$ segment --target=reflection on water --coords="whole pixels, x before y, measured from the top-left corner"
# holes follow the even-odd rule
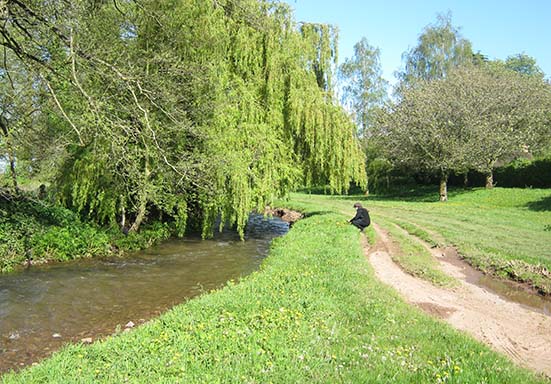
[[[543,297],[528,291],[519,285],[518,286],[510,283],[493,278],[487,275],[482,275],[478,281],[478,285],[487,288],[502,297],[510,301],[516,302],[535,311],[551,317],[551,302],[549,298]]]
[[[488,290],[496,294],[506,300],[518,303],[532,310],[551,317],[551,298],[540,296],[528,290],[520,284],[509,281],[502,280],[498,278],[483,274],[482,272],[472,267],[467,263],[459,258],[455,249],[450,246],[444,250],[443,260],[461,269],[465,276],[466,281]]]
[[[288,224],[276,218],[266,220],[257,214],[250,217],[245,241],[241,241],[236,233],[228,231],[217,235],[211,241],[192,238],[169,240],[158,246],[121,258],[91,259],[31,268],[20,273],[0,276],[0,372],[28,364],[47,355],[69,341],[76,341],[86,338],[112,334],[118,326],[124,327],[129,321],[138,324],[189,298],[223,285],[226,281],[246,275],[257,269],[268,251],[270,240],[288,231]]]

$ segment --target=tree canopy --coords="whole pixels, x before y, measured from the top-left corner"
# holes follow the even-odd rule
[[[539,77],[526,76],[505,68],[488,65],[484,66],[467,65],[451,69],[444,78],[429,81],[425,80],[419,81],[415,87],[405,89],[400,100],[390,105],[379,121],[379,133],[383,138],[388,154],[395,164],[401,164],[412,169],[438,173],[441,177],[441,200],[446,201],[446,181],[451,172],[464,172],[474,169],[489,175],[487,186],[491,187],[492,170],[499,159],[535,149],[542,145],[551,132],[551,87]]]
[[[469,152],[469,168],[482,172],[487,176],[486,186],[492,188],[492,174],[498,160],[511,159],[522,153],[533,153],[541,148],[551,133],[551,87],[539,76],[529,76],[509,69],[492,66],[474,66],[457,69],[451,72],[445,82],[450,89],[454,90],[452,96],[458,111],[457,116],[461,124],[471,132],[468,144]]]
[[[0,30],[0,43],[4,48],[4,57],[19,64],[3,68],[2,87],[10,80],[7,74],[17,72],[34,80],[31,87],[41,94],[35,120],[20,131],[29,143],[40,137],[40,155],[36,155],[30,147],[17,153],[18,161],[26,157],[34,169],[46,169],[53,182],[60,202],[100,223],[123,225],[133,232],[154,215],[173,221],[181,234],[188,222],[201,223],[205,236],[211,233],[217,216],[243,230],[250,210],[261,209],[275,198],[301,185],[327,183],[333,192],[344,192],[352,182],[365,183],[363,157],[356,140],[354,124],[334,99],[332,73],[336,60],[336,30],[328,25],[296,24],[287,5],[266,0],[106,1],[85,0],[52,2],[43,0],[23,2],[15,0],[3,4],[1,11],[4,22]]]
[[[380,50],[370,45],[367,39],[364,38],[354,45],[354,57],[346,59],[339,69],[343,92],[343,101],[353,112],[359,132],[361,136],[369,136],[369,126],[371,125],[375,109],[381,106],[384,102],[387,96],[386,92],[388,84],[382,77],[382,71],[379,58],[380,54]]]
[[[416,83],[419,80],[431,80],[443,78],[450,69],[472,62],[475,56],[472,50],[472,46],[470,41],[462,37],[459,30],[452,25],[452,20],[451,13],[446,14],[438,14],[436,24],[429,25],[425,28],[419,37],[417,46],[404,53],[402,57],[404,64],[403,70],[398,72],[397,74],[402,86],[409,86]]]
[[[544,73],[537,64],[534,58],[524,53],[513,55],[507,57],[504,64],[506,68],[525,75],[534,76],[543,79],[544,77]]]

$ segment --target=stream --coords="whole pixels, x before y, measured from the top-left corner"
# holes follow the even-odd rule
[[[271,240],[287,232],[290,225],[278,218],[265,219],[260,215],[251,215],[244,241],[233,231],[218,232],[212,240],[202,240],[196,236],[169,240],[157,246],[121,257],[100,258],[76,260],[71,262],[32,267],[21,272],[0,276],[0,372],[15,370],[43,359],[66,343],[83,341],[88,342],[111,334],[132,324],[139,325],[172,307],[202,293],[221,287],[230,279],[237,279],[257,270],[268,252]]]

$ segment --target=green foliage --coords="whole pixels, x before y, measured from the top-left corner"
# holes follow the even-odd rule
[[[369,129],[371,127],[373,118],[372,114],[375,109],[380,107],[387,98],[386,89],[388,85],[386,81],[382,78],[382,71],[379,60],[380,50],[370,45],[365,37],[354,45],[354,57],[346,59],[339,69],[339,73],[342,83],[344,103],[350,106],[354,115],[360,137],[367,139],[372,134]]]
[[[533,161],[522,159],[516,160],[504,167],[497,168],[494,175],[494,179],[497,185],[504,187],[520,187],[551,188],[551,158],[546,159],[534,160]]]
[[[388,160],[383,158],[376,158],[368,162],[367,170],[367,174],[369,185],[370,192],[375,192],[384,190],[389,189],[390,185],[391,173],[393,169],[392,163]]]
[[[454,89],[455,102],[449,102],[456,110],[453,123],[467,127],[468,134],[465,139],[471,152],[469,167],[490,174],[498,159],[510,158],[522,152],[537,151],[545,145],[551,131],[551,116],[549,112],[551,105],[551,89],[541,78],[519,74],[510,70],[504,70],[497,67],[488,66],[482,67],[461,68],[452,72],[446,80],[449,88]]]
[[[100,154],[94,153],[92,149],[76,147],[74,154],[65,161],[65,166],[58,175],[57,185],[59,185],[58,198],[63,205],[72,209],[79,214],[83,214],[87,219],[94,218],[99,224],[112,224],[116,222],[120,197],[122,193],[120,180],[119,183],[108,170],[110,159]]]
[[[0,260],[0,268],[2,272],[9,271],[24,263],[28,258],[32,258],[34,264],[52,260],[57,261],[63,261],[76,258],[103,255],[109,252],[109,236],[97,228],[81,222],[77,214],[69,210],[43,202],[35,201],[23,196],[15,197],[10,195],[6,198],[0,197]]]
[[[512,157],[520,153],[542,148],[548,139],[551,126],[549,111],[551,107],[551,88],[539,78],[521,75],[509,70],[489,66],[466,66],[450,70],[445,78],[431,81],[418,81],[414,87],[403,90],[402,97],[380,115],[378,127],[380,140],[385,146],[387,155],[396,166],[407,166],[415,172],[424,171],[442,176],[441,182],[445,182],[451,172],[464,173],[471,169],[475,169],[490,176],[498,160]]]
[[[243,232],[248,214],[302,184],[325,183],[335,192],[344,192],[352,181],[365,185],[363,157],[356,140],[354,125],[334,98],[332,80],[337,57],[337,35],[335,27],[319,24],[296,24],[287,4],[265,0],[98,2],[82,0],[52,4],[38,0],[27,3],[11,2],[5,8],[11,16],[1,31],[14,40],[2,40],[15,61],[34,77],[36,88],[45,91],[38,100],[39,121],[21,132],[27,140],[25,156],[17,160],[36,159],[34,166],[53,173],[59,202],[102,226],[120,223],[134,233],[157,213],[166,221],[175,223],[181,236],[187,222],[202,223],[205,236],[212,233],[214,221],[219,216]],[[31,149],[39,142],[41,153],[37,158]]]
[[[0,197],[0,271],[6,273],[24,265],[30,257],[34,265],[52,261],[65,261],[78,258],[110,255],[116,252],[144,249],[160,242],[172,236],[182,236],[185,228],[186,213],[185,204],[175,215],[176,219],[168,222],[155,221],[146,223],[140,232],[131,232],[125,235],[116,224],[107,229],[101,228],[89,223],[82,221],[78,214],[72,211],[47,202],[34,200],[26,194],[17,197],[8,195]]]
[[[416,171],[431,172],[440,175],[440,200],[447,200],[446,184],[450,172],[467,169],[471,157],[470,140],[474,135],[470,126],[461,121],[463,104],[458,109],[456,95],[460,90],[447,84],[449,76],[443,79],[431,81],[419,80],[415,86],[404,89],[400,99],[388,106],[386,110],[378,115],[378,141],[384,145],[386,156],[396,167],[405,168]]]
[[[446,14],[439,14],[435,24],[427,26],[419,37],[418,45],[402,55],[406,66],[403,71],[398,74],[401,81],[400,87],[406,87],[414,85],[417,81],[422,80],[427,81],[444,78],[447,73],[453,68],[473,62],[473,55],[471,43],[462,37],[458,30],[452,25],[451,18],[451,13]]]
[[[77,258],[104,255],[109,252],[109,237],[95,228],[82,224],[74,223],[67,227],[62,227],[52,226],[35,235],[30,239],[29,244],[32,248],[33,257],[39,260],[46,260],[65,261]]]
[[[522,74],[524,75],[537,77],[543,80],[545,74],[537,64],[535,59],[527,54],[521,53],[522,54],[512,55],[507,57],[504,64],[506,68]]]
[[[394,292],[377,280],[360,247],[357,230],[344,222],[344,216],[333,213],[317,214],[310,210],[311,216],[296,223],[288,234],[274,242],[270,255],[260,271],[243,279],[237,284],[229,281],[225,288],[192,300],[129,332],[125,332],[90,345],[70,345],[39,365],[2,377],[4,384],[49,382],[80,383],[100,383],[127,382],[140,383],[271,382],[275,383],[380,382],[409,383],[442,382],[537,383],[545,380],[525,370],[515,367],[513,363],[467,336],[409,306]],[[323,208],[314,204],[310,207],[319,212]]]
[[[0,272],[4,272],[12,270],[24,260],[24,256],[26,253],[25,244],[18,230],[14,228],[5,222],[3,216],[5,212],[4,210],[0,210],[0,234],[0,253],[2,256],[0,259]]]
[[[154,223],[144,225],[139,233],[135,232],[131,232],[126,235],[122,234],[117,228],[112,230],[111,235],[112,245],[118,249],[126,251],[146,249],[170,237],[173,233],[173,231],[167,223],[154,222]]]
[[[354,135],[354,125],[331,97],[331,66],[336,58],[335,30],[325,25],[301,24],[299,32],[288,29],[292,23],[287,8],[280,4],[273,4],[273,16],[262,18],[264,29],[249,20],[255,20],[257,1],[248,1],[248,11],[239,15],[240,19],[230,19],[226,32],[231,42],[225,55],[235,58],[228,64],[223,56],[216,59],[226,71],[219,71],[216,104],[208,150],[210,172],[215,176],[210,190],[201,192],[200,201],[205,213],[203,232],[209,234],[216,215],[221,215],[223,223],[237,224],[238,229],[242,231],[250,209],[261,209],[275,198],[284,195],[301,184],[327,183],[333,192],[341,192],[347,189],[351,181],[365,183],[362,156]],[[239,64],[235,71],[235,61]]]

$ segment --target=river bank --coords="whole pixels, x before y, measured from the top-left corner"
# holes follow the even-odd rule
[[[230,282],[222,289],[180,305],[147,324],[91,345],[71,345],[37,366],[2,378],[3,383],[74,382],[85,383],[118,382],[181,382],[189,383],[212,382],[440,382],[446,381],[503,383],[508,382],[536,383],[545,381],[528,371],[518,368],[508,360],[467,336],[409,306],[393,291],[378,281],[363,254],[359,232],[346,223],[346,216],[322,211],[317,206],[296,205],[310,215],[296,223],[287,235],[274,241],[269,255],[260,270],[236,283]]]
[[[75,213],[60,206],[38,199],[31,193],[22,193],[18,196],[0,192],[0,273],[20,271],[33,265],[41,265],[51,263],[64,262],[77,259],[97,257],[122,256],[126,253],[148,248],[172,237],[180,237],[174,223],[157,221],[144,224],[139,232],[124,233],[117,227],[100,227],[84,221]],[[278,217],[291,225],[302,217],[301,213],[284,208],[268,208],[260,214]]]
[[[0,193],[0,273],[15,271],[34,265],[38,265],[92,257],[121,255],[125,252],[147,248],[168,238],[175,232],[169,223],[154,222],[144,225],[139,233],[123,234],[118,226],[103,228],[84,221],[72,211],[22,192],[19,196]]]
[[[11,273],[0,276],[0,372],[16,369],[38,362],[70,342],[91,343],[126,328],[131,328],[157,317],[170,308],[200,294],[219,288],[231,279],[238,279],[258,269],[268,252],[271,240],[275,237],[283,235],[288,231],[289,224],[277,218],[267,218],[260,215],[251,215],[245,234],[246,240],[242,241],[236,231],[227,230],[216,234],[213,239],[203,240],[198,236],[170,239],[145,250],[126,253],[125,257],[97,257],[32,267],[19,273]]]

